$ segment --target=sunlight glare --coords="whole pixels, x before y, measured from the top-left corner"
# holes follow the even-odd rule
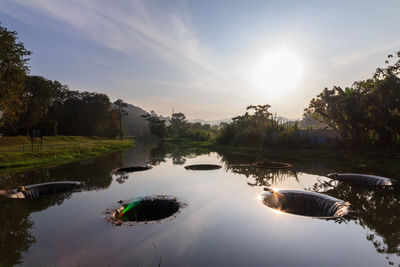
[[[281,49],[266,53],[262,55],[259,62],[255,65],[251,75],[251,80],[256,89],[264,91],[273,96],[281,96],[282,93],[290,91],[296,88],[299,84],[302,75],[303,67],[296,55],[286,48],[281,48]]]
[[[284,212],[280,210],[274,209],[272,208],[273,213],[278,214],[276,215],[280,215],[284,214]]]

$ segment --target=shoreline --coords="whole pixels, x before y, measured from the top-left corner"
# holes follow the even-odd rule
[[[135,141],[131,139],[117,140],[103,139],[83,137],[70,137],[74,141],[63,140],[61,144],[58,140],[62,139],[68,139],[68,137],[56,137],[51,139],[53,142],[57,141],[59,148],[48,149],[41,151],[28,151],[24,152],[4,151],[7,149],[7,145],[2,144],[2,151],[0,151],[0,172],[5,172],[19,170],[24,170],[49,165],[55,166],[65,164],[84,159],[92,158],[104,155],[108,153],[124,150],[132,147],[135,145]],[[10,147],[15,147],[15,144],[11,144]],[[18,145],[28,145],[24,143]],[[55,144],[45,144],[50,146]]]

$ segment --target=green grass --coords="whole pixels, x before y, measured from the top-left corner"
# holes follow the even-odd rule
[[[55,136],[43,138],[43,147],[40,151],[40,140],[34,140],[37,145],[32,152],[30,137],[19,136],[17,137],[0,137],[0,169],[13,168],[29,167],[47,164],[62,164],[74,161],[98,156],[110,152],[122,150],[134,146],[134,141],[129,139],[123,140],[115,140],[103,139],[96,137],[66,136]],[[23,147],[23,152],[21,152],[21,147]]]

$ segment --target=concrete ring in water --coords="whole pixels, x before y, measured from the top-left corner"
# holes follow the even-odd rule
[[[211,164],[193,164],[195,165],[191,165],[185,166],[186,171],[187,170],[214,170],[222,168],[222,166],[221,165]]]
[[[383,177],[379,176],[362,174],[348,173],[331,173],[326,176],[332,179],[344,182],[347,182],[352,184],[370,186],[388,186],[393,185],[394,181],[388,178]]]
[[[146,224],[150,222],[161,222],[165,220],[169,220],[175,218],[183,208],[187,206],[186,202],[173,196],[159,195],[154,196],[150,196],[142,198],[138,198],[128,201],[120,201],[120,206],[115,209],[110,209],[105,211],[105,219],[115,225],[134,225],[142,223]]]
[[[2,192],[1,194],[9,198],[37,198],[42,196],[63,193],[68,191],[72,191],[76,189],[85,185],[85,182],[73,181],[59,181],[55,182],[51,182],[35,184],[23,186],[19,186],[17,189],[5,190],[1,190]]]
[[[326,219],[330,219],[342,217],[348,213],[350,204],[341,200],[322,194],[313,192],[296,190],[272,190],[265,188],[265,192],[262,196],[262,200],[265,205],[277,211],[298,215]]]
[[[147,166],[136,166],[124,167],[118,168],[113,170],[114,173],[125,173],[132,172],[143,171],[151,169],[153,167],[145,165]]]
[[[265,161],[261,162],[257,162],[253,164],[256,167],[262,168],[277,169],[281,169],[292,168],[293,166],[292,164],[281,162],[272,162]]]

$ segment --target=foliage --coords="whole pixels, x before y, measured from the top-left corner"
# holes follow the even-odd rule
[[[173,113],[170,120],[170,124],[168,128],[170,137],[177,138],[187,138],[200,141],[207,141],[214,140],[219,127],[211,127],[209,124],[193,123],[187,121],[185,115],[180,112],[178,113]]]
[[[120,138],[122,141],[123,137],[123,133],[122,118],[123,116],[127,116],[128,115],[127,111],[124,110],[124,108],[128,107],[128,104],[123,101],[122,99],[117,99],[113,104],[117,107],[116,110],[119,116],[119,120],[120,124],[119,125]]]
[[[115,137],[119,132],[118,124],[115,123],[117,114],[111,108],[111,103],[107,95],[98,93],[71,91],[68,86],[62,84],[57,81],[52,81],[40,76],[26,76],[24,90],[21,100],[25,108],[18,115],[18,120],[13,123],[6,121],[3,127],[3,132],[9,135],[22,134],[29,134],[29,130],[33,128],[37,128],[41,129],[43,135],[54,135],[58,134],[69,135]]]
[[[169,131],[170,135],[176,136],[180,136],[184,130],[186,126],[187,123],[185,115],[183,113],[179,112],[180,113],[173,113],[171,117],[170,122]]]
[[[18,132],[28,134],[32,128],[40,128],[46,132],[46,135],[57,133],[56,125],[58,121],[50,121],[47,116],[49,110],[54,103],[61,101],[68,88],[67,86],[55,81],[48,80],[40,76],[27,76],[25,80],[25,88],[22,100],[25,107],[24,112],[20,115]]]
[[[346,87],[344,90],[340,87],[335,86],[331,89],[325,88],[316,98],[312,99],[309,105],[305,110],[305,115],[312,115],[340,132],[344,141],[353,144],[379,144],[384,145],[400,143],[400,51],[397,55],[398,60],[389,66],[389,60],[386,61],[387,68],[378,68],[372,78],[362,81],[355,82],[352,87]],[[394,60],[393,55],[388,55],[388,59]]]
[[[231,123],[226,123],[222,124],[218,134],[217,141],[218,144],[228,145],[249,146],[257,146],[261,148],[279,144],[286,145],[291,145],[298,141],[293,134],[296,129],[296,125],[291,125],[275,116],[269,111],[270,105],[266,104],[267,105],[248,106],[246,110],[253,110],[254,114],[245,113],[244,115],[233,118]]]
[[[115,102],[118,108],[120,127],[115,124],[115,111],[111,110],[111,103],[107,95],[95,93],[72,91],[67,86],[56,81],[52,81],[40,76],[28,76],[29,69],[27,65],[31,52],[27,51],[22,43],[18,42],[16,32],[10,31],[0,25],[0,123],[0,131],[7,135],[29,134],[30,130],[38,127],[44,135],[54,135],[58,134],[71,135],[99,136],[114,137],[119,133],[122,139],[122,108],[127,105],[120,99]]]
[[[58,122],[58,129],[59,133],[66,135],[97,136],[114,137],[119,133],[118,129],[114,123],[113,112],[111,109],[111,103],[107,95],[95,93],[72,91],[66,91],[64,97],[61,101],[56,101],[49,112],[49,119],[54,120]]]
[[[0,111],[2,112],[0,125],[7,123],[10,125],[17,125],[19,117],[19,113],[23,110],[22,96],[23,94],[25,77],[29,70],[27,63],[29,59],[28,56],[32,54],[30,51],[26,50],[23,44],[17,41],[17,33],[13,31],[9,31],[0,25]]]
[[[143,118],[147,120],[149,125],[150,131],[153,134],[157,136],[163,141],[166,137],[168,133],[168,130],[165,124],[165,121],[157,116],[153,111],[152,114],[150,114],[142,115]]]

